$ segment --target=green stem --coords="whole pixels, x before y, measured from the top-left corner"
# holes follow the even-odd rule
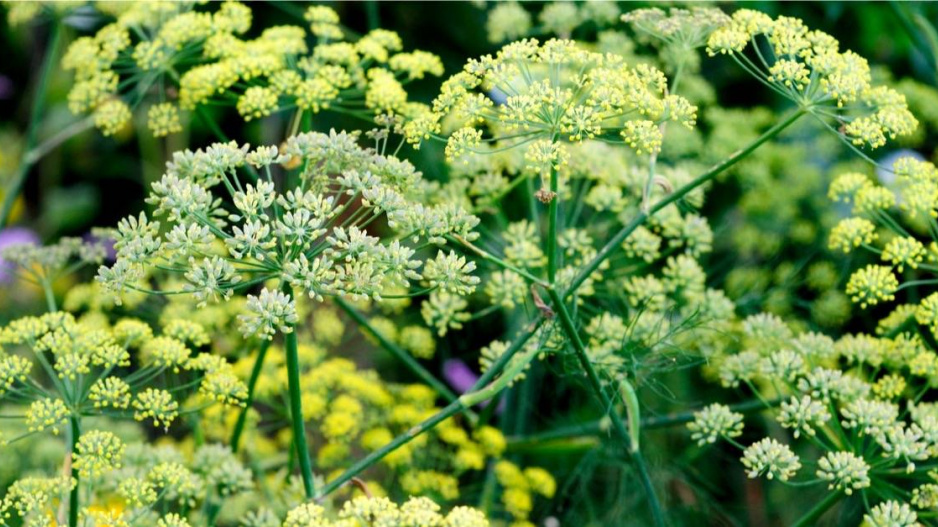
[[[47,308],[50,313],[56,312],[58,310],[52,286],[48,279],[43,278],[41,283],[47,305]]]
[[[248,392],[244,407],[241,411],[232,433],[230,443],[233,453],[237,453],[239,446],[241,437],[246,423],[247,415],[251,408],[253,403],[256,385],[261,373],[266,354],[271,341],[265,339],[261,343],[250,376],[247,388]]]
[[[71,476],[74,481],[70,493],[69,501],[68,522],[69,527],[77,527],[78,523],[79,509],[79,476],[78,471],[74,465],[73,455],[76,449],[80,434],[80,428],[77,416],[72,416],[70,419],[69,442],[69,462],[71,465]]]
[[[205,514],[206,520],[206,525],[210,526],[214,526],[218,515],[221,509],[221,504],[216,501],[212,500],[213,501],[207,501],[205,505],[206,510]]]
[[[938,279],[927,279],[923,280],[916,280],[905,282],[896,289],[897,291],[911,287],[923,285],[934,285],[938,284]]]
[[[548,230],[546,244],[546,251],[548,260],[547,265],[548,282],[554,285],[558,264],[558,256],[557,239],[559,199],[558,191],[559,185],[559,178],[557,169],[552,165],[550,176],[550,183],[551,199],[548,206]]]
[[[928,44],[933,60],[932,66],[936,82],[938,82],[938,32],[929,20],[920,13],[915,13],[913,17],[915,25],[921,32],[924,36],[923,38]]]
[[[29,122],[24,143],[24,154],[16,173],[10,184],[5,190],[2,205],[0,205],[0,229],[4,228],[7,224],[12,207],[21,190],[31,168],[37,159],[27,159],[37,140],[39,122],[43,109],[51,75],[61,44],[61,25],[56,21],[52,25],[50,40],[47,47],[42,68],[38,82],[34,92]]]
[[[373,30],[380,27],[380,21],[378,4],[376,0],[368,0],[365,5],[367,21],[369,30]]]
[[[288,389],[290,404],[290,415],[293,429],[294,443],[299,463],[305,491],[307,498],[312,498],[315,493],[315,485],[312,472],[310,456],[306,438],[306,433],[302,410],[300,379],[300,371],[296,331],[293,327],[291,332],[285,334],[284,339],[288,377]],[[288,284],[284,283],[282,287],[284,292],[292,298],[293,294],[292,289]]]
[[[777,135],[807,113],[806,109],[800,108],[769,129],[747,146],[733,154],[725,160],[717,164],[702,174],[658,202],[646,211],[640,211],[633,220],[613,236],[596,255],[578,274],[561,297],[565,299],[575,292],[584,281],[608,258],[616,251],[625,239],[651,216],[668,205],[682,198],[690,192],[732,166],[755,150],[764,143]]]
[[[461,402],[457,400],[440,411],[397,437],[385,446],[373,452],[356,463],[340,476],[325,485],[320,492],[319,498],[327,495],[337,489],[348,481],[398,448],[409,442],[446,419],[458,413],[464,408]]]
[[[791,526],[794,527],[806,527],[810,525],[815,525],[817,519],[841,499],[841,492],[831,492],[823,500],[818,503],[802,517]]]
[[[90,116],[73,123],[51,137],[45,140],[26,154],[24,161],[31,164],[42,158],[57,147],[69,139],[93,127],[94,123],[94,117]]]
[[[894,0],[890,3],[899,20],[913,41],[914,45],[919,48],[923,55],[931,55],[932,60],[930,65],[933,70],[936,82],[938,82],[938,35],[926,19],[919,14],[909,12],[908,7],[903,3]]]
[[[372,326],[362,313],[357,310],[342,298],[336,297],[334,302],[360,326],[366,330],[376,339],[383,348],[393,355],[424,382],[432,388],[449,403],[456,401],[457,397],[450,389],[425,368],[408,352],[389,340]],[[475,422],[477,417],[473,411],[467,409],[466,414],[471,421]]]
[[[505,367],[514,356],[538,330],[543,322],[543,318],[521,335],[478,380],[467,393],[418,425],[398,436],[389,443],[360,460],[338,477],[325,485],[316,496],[318,500],[339,488],[354,477],[382,459],[389,454],[446,419],[496,394],[509,383],[503,379],[513,379],[512,375],[507,374],[502,376],[495,382],[489,384]],[[517,361],[513,368],[524,367],[525,361]],[[531,358],[537,355],[533,352]]]
[[[598,375],[592,365],[572,319],[560,295],[555,288],[551,287],[547,290],[560,317],[561,326],[572,343],[580,364],[586,373],[590,386],[599,399],[604,411],[611,416],[614,429],[624,443],[632,458],[648,500],[654,522],[657,527],[662,527],[666,525],[660,505],[644,459],[637,446],[632,444],[632,434],[638,434],[637,430],[630,434],[619,416],[613,410],[613,405],[611,400],[604,390]],[[626,384],[627,380],[623,378],[620,382]]]

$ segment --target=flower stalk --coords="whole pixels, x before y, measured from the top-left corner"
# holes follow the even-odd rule
[[[261,343],[252,369],[247,387],[248,391],[244,406],[240,412],[231,436],[230,443],[231,448],[234,453],[238,451],[245,424],[247,419],[247,415],[251,408],[253,402],[256,385],[262,371],[263,364],[271,341],[264,339]]]
[[[559,261],[559,257],[557,243],[558,234],[557,233],[559,217],[559,197],[558,193],[559,187],[559,177],[557,167],[552,165],[550,171],[550,192],[548,208],[548,221],[547,248],[546,252],[548,259],[548,265],[547,270],[549,283],[554,285]]]
[[[315,493],[315,484],[313,478],[310,455],[306,438],[306,430],[303,418],[300,381],[300,370],[298,354],[298,345],[295,327],[289,332],[284,334],[284,340],[288,378],[288,388],[290,404],[290,414],[295,446],[306,496],[311,499]],[[284,284],[282,289],[285,294],[292,298],[292,289],[289,284]]]
[[[79,506],[79,473],[73,462],[74,455],[80,434],[80,427],[78,417],[73,415],[69,420],[69,436],[68,463],[71,472],[72,484],[70,491],[68,506],[68,527],[78,527]]]

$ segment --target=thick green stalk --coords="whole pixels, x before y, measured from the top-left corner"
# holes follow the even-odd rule
[[[300,467],[304,488],[307,498],[312,498],[315,493],[315,484],[313,478],[309,449],[307,444],[305,424],[303,419],[300,382],[300,369],[298,355],[298,346],[295,328],[292,332],[284,334],[284,339],[288,378],[288,388],[290,404],[290,416],[293,430],[294,444]],[[282,286],[284,292],[292,298],[292,288],[286,283]]]
[[[548,228],[546,253],[548,258],[547,266],[548,282],[554,285],[557,270],[559,257],[557,247],[557,235],[559,210],[559,197],[558,193],[559,185],[559,178],[557,169],[552,166],[550,174],[550,187],[551,195],[548,207]]]
[[[841,499],[842,495],[839,491],[829,493],[823,500],[818,503],[796,522],[791,527],[805,527],[817,524],[816,520]]]
[[[425,368],[408,352],[389,340],[374,328],[366,318],[356,309],[343,299],[336,297],[334,302],[360,326],[366,329],[379,343],[383,348],[393,355],[424,382],[432,388],[449,403],[456,401],[457,397],[450,389]],[[477,419],[475,413],[467,409],[466,414],[473,422]]]
[[[47,310],[51,313],[58,311],[57,305],[51,283],[48,279],[44,277],[41,281],[41,285],[43,290],[47,306]]]
[[[73,452],[74,454],[80,435],[80,428],[77,416],[70,417],[69,444],[69,450],[68,454],[70,458],[66,461],[71,464],[71,476],[74,481],[70,492],[68,512],[68,523],[69,527],[77,527],[78,523],[79,509],[79,476],[78,471],[74,465]]]
[[[250,376],[247,388],[248,392],[244,407],[241,411],[239,415],[231,436],[230,445],[233,452],[237,453],[248,414],[252,406],[256,385],[263,368],[265,357],[270,344],[269,340],[264,339],[261,343]]]
[[[369,30],[373,30],[380,27],[380,20],[378,2],[375,0],[368,0],[365,5],[366,9],[366,14]]]
[[[29,121],[24,144],[23,155],[16,173],[8,187],[4,189],[3,203],[0,207],[0,229],[6,226],[14,203],[20,192],[30,169],[37,159],[29,157],[36,143],[40,118],[43,111],[44,105],[52,70],[56,62],[61,44],[61,25],[58,21],[54,21],[52,26],[50,39],[46,51],[38,83],[33,93],[33,98]]]
[[[624,443],[636,468],[651,509],[653,519],[657,527],[662,527],[666,525],[658,498],[646,466],[644,458],[637,446],[632,444],[632,436],[618,415],[612,411],[613,405],[611,400],[604,390],[601,382],[587,355],[585,347],[580,338],[573,321],[559,293],[553,288],[549,288],[548,292],[559,315],[562,328],[572,343],[581,366],[586,373],[590,386],[599,399],[604,411],[610,414],[614,429]],[[619,382],[626,383],[629,381],[624,379]],[[632,433],[638,434],[637,430]]]
[[[356,463],[337,478],[326,484],[317,495],[317,499],[327,495],[336,490],[357,475],[379,461],[392,452],[448,418],[466,409],[495,395],[508,384],[507,380],[514,377],[508,372],[493,383],[489,384],[536,332],[544,321],[541,319],[521,335],[503,355],[484,373],[467,393],[435,414]],[[525,364],[521,363],[513,365],[512,372]]]
[[[625,239],[651,216],[668,205],[680,199],[701,185],[709,181],[747,156],[768,140],[776,136],[791,125],[808,112],[805,108],[800,108],[773,126],[748,145],[673,192],[666,197],[650,207],[647,211],[640,211],[633,220],[614,235],[597,254],[578,274],[562,296],[566,299],[577,290],[588,277],[608,258],[616,251]]]

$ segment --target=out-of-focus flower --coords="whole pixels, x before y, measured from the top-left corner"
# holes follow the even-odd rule
[[[0,231],[0,253],[7,246],[19,244],[25,244],[40,245],[40,240],[37,234],[29,228],[23,227],[10,227]],[[13,277],[14,265],[0,257],[0,283],[8,283],[12,281]]]
[[[460,394],[469,392],[478,380],[479,376],[472,371],[464,361],[457,359],[449,359],[444,362],[443,369],[443,376],[452,387]],[[504,412],[505,404],[505,400],[500,398],[496,413]],[[488,405],[489,401],[481,403],[483,407]]]

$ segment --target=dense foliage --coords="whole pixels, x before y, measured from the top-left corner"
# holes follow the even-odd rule
[[[938,520],[938,220],[938,13],[932,5],[870,4],[848,11],[785,4],[664,7],[595,2],[426,4],[427,15],[452,35],[422,31],[413,4],[140,2],[8,2],[4,36],[39,65],[32,77],[11,58],[0,84],[4,118],[0,126],[0,526],[457,527],[559,525],[926,525]],[[858,34],[839,35],[849,17],[889,27],[891,47],[874,55]]]

